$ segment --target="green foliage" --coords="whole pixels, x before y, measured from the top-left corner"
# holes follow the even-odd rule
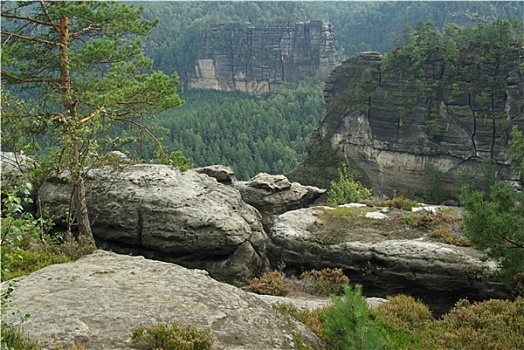
[[[190,324],[184,327],[179,321],[175,321],[169,324],[159,323],[154,326],[135,327],[132,331],[131,339],[133,344],[142,346],[144,349],[157,350],[206,350],[210,349],[214,342],[213,336],[210,329],[202,329]]]
[[[389,200],[389,199],[379,204],[381,206],[392,208],[402,209],[411,211],[413,207],[418,207],[421,205],[411,200],[401,196]]]
[[[344,285],[349,284],[349,278],[343,274],[342,269],[338,268],[330,269],[332,268],[326,268],[321,270],[311,270],[303,272],[300,276],[300,279],[307,282],[312,289],[313,294],[323,296],[328,296],[332,294],[340,294],[343,290]]]
[[[414,27],[420,18],[425,22],[431,19],[440,30],[450,22],[457,22],[461,26],[482,23],[494,18],[522,17],[522,11],[517,2],[506,2],[494,5],[490,2],[475,3],[461,2],[308,2],[301,1],[285,2],[212,2],[143,2],[145,17],[151,19],[160,18],[160,23],[152,32],[145,43],[155,62],[156,67],[167,72],[178,71],[182,73],[179,62],[192,56],[194,48],[201,38],[194,34],[196,25],[203,25],[215,22],[233,22],[242,23],[249,22],[255,25],[269,24],[294,20],[302,21],[324,19],[330,21],[335,27],[337,51],[343,55],[351,56],[363,51],[375,50],[381,52],[388,52],[398,43],[397,36],[402,34],[402,27],[406,25]]]
[[[386,334],[379,318],[379,314],[374,310],[368,308],[366,300],[362,293],[362,286],[358,285],[353,289],[348,285],[344,287],[345,297],[332,297],[333,305],[321,311],[321,315],[323,336],[327,339],[330,346],[333,350],[346,349],[368,349],[373,350],[382,349],[386,349]]]
[[[357,202],[361,200],[371,198],[371,191],[363,186],[360,182],[356,181],[348,171],[347,166],[344,164],[339,167],[339,180],[336,182],[332,180],[327,201],[333,205],[338,205]]]
[[[93,165],[103,135],[114,124],[122,123],[139,127],[139,132],[143,137],[144,129],[141,122],[144,115],[151,115],[182,104],[178,94],[178,75],[169,76],[159,71],[152,71],[152,60],[146,57],[142,51],[143,39],[158,22],[141,19],[142,9],[129,4],[113,2],[96,2],[42,1],[38,3],[2,2],[2,80],[9,96],[17,94],[17,98],[3,105],[8,127],[11,131],[10,135],[23,136],[26,142],[37,135],[45,135],[43,142],[51,149],[57,150],[54,166],[68,170],[69,180],[73,186],[74,211],[79,233],[93,240],[85,196],[84,179],[85,168]],[[19,151],[24,144],[11,144],[12,151]]]
[[[2,324],[1,333],[1,350],[41,350],[41,346],[36,341],[29,339],[23,335],[22,331],[14,325],[10,324]]]
[[[511,138],[510,145],[512,152],[511,158],[510,160],[512,168],[517,172],[519,177],[521,181],[524,181],[524,137],[522,133],[518,128],[519,127],[513,126],[511,133]]]
[[[284,296],[288,294],[291,290],[291,288],[280,271],[274,271],[265,274],[259,278],[256,277],[252,279],[249,286],[249,290],[255,293],[259,294],[279,296]]]
[[[424,200],[428,201],[428,202],[437,204],[441,202],[446,199],[447,194],[443,189],[443,181],[444,173],[438,169],[435,165],[430,163],[425,163],[423,170],[423,175],[426,185],[423,196]]]
[[[472,304],[466,300],[459,301],[449,313],[445,315],[442,320],[436,322],[436,329],[437,339],[432,341],[447,349],[491,349],[498,350],[524,348],[524,298],[518,298],[513,302],[506,300],[489,300]]]
[[[69,262],[72,260],[65,255],[42,251],[34,251],[22,250],[14,252],[4,248],[10,254],[15,256],[10,260],[8,260],[8,270],[4,273],[2,273],[2,281],[8,280],[14,278],[25,275],[38,270],[49,265]],[[2,252],[2,256],[6,253]]]
[[[428,331],[432,325],[433,318],[430,310],[424,303],[409,296],[402,295],[392,297],[388,297],[388,302],[384,303],[379,306],[379,311],[381,319],[389,337],[389,346],[393,349],[423,349],[423,343]]]
[[[293,169],[304,159],[309,138],[317,124],[322,105],[322,93],[320,85],[302,83],[298,84],[284,84],[276,91],[260,97],[252,96],[239,92],[228,92],[197,90],[184,92],[181,96],[186,100],[184,105],[161,113],[156,118],[145,122],[150,129],[154,127],[159,129],[157,134],[161,136],[163,148],[167,154],[179,150],[197,166],[220,164],[232,167],[238,179],[246,180],[261,172],[276,174],[287,173]],[[141,156],[138,143],[129,143],[121,149],[134,158]],[[146,143],[146,158],[154,155],[154,146]]]
[[[161,164],[171,165],[179,169],[183,172],[191,168],[191,160],[183,155],[181,151],[176,151],[169,154],[169,155],[162,152],[157,153],[157,156]]]
[[[25,210],[23,206],[33,202],[29,194],[33,186],[29,183],[25,183],[10,189],[6,185],[2,193],[2,211],[0,233],[0,244],[2,248],[1,253],[2,260],[1,269],[2,280],[9,275],[10,271],[21,259],[19,255],[20,251],[28,247],[31,242],[38,242],[42,237],[41,224],[45,221],[42,219],[35,219],[33,215]]]
[[[299,309],[294,305],[290,303],[276,303],[272,305],[275,310],[282,314],[290,316],[301,322],[305,325],[314,333],[320,338],[324,340],[324,336],[322,332],[322,324],[320,316],[322,308],[312,309],[314,310],[306,309]]]
[[[372,95],[375,91],[379,84],[378,78],[372,76],[372,71],[369,69],[364,70],[360,79],[348,92],[346,104],[363,112],[367,111],[369,107],[370,103],[370,99]]]
[[[497,183],[491,187],[487,193],[464,187],[460,199],[464,209],[463,218],[464,234],[475,247],[486,250],[490,257],[500,261],[503,275],[506,281],[511,282],[514,276],[524,271],[524,207],[520,204],[524,202],[524,194],[513,195],[509,186],[505,186]]]

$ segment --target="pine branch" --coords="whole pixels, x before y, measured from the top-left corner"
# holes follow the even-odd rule
[[[60,79],[54,78],[43,78],[39,77],[33,78],[29,78],[16,75],[9,73],[3,70],[1,70],[1,75],[13,80],[24,83],[50,83],[57,84],[59,87]]]
[[[59,46],[59,48],[62,44],[58,42],[51,41],[39,38],[26,36],[27,35],[18,34],[13,32],[5,31],[1,31],[1,34],[6,35],[10,37],[14,37],[29,41],[45,44],[53,46]]]

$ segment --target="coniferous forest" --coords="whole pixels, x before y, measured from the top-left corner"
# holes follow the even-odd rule
[[[211,22],[249,22],[256,25],[293,20],[302,21],[320,19],[330,21],[334,26],[336,40],[335,44],[341,60],[362,51],[373,50],[384,54],[406,43],[402,41],[407,26],[415,29],[418,21],[432,21],[434,29],[444,33],[445,27],[453,23],[463,28],[489,22],[498,18],[521,18],[522,10],[517,2],[197,2],[141,2],[145,18],[157,18],[161,21],[145,41],[146,50],[153,59],[155,67],[169,74],[180,69],[179,65],[186,65],[196,39]],[[157,131],[168,151],[180,150],[196,166],[219,164],[231,166],[239,179],[247,179],[260,172],[287,173],[303,160],[311,133],[317,127],[323,103],[322,89],[325,82],[309,80],[298,84],[287,84],[278,91],[262,97],[255,97],[240,93],[209,91],[186,91],[181,94],[184,105],[155,117],[150,123],[162,129]],[[151,150],[142,154],[147,157],[153,154]]]

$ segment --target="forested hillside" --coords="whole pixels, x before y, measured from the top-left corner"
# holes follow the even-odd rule
[[[403,28],[407,25],[414,27],[418,20],[432,20],[440,30],[448,23],[456,23],[462,26],[491,21],[497,18],[523,17],[522,3],[515,1],[473,2],[465,1],[422,1],[372,2],[350,1],[312,1],[308,2],[294,1],[281,2],[267,1],[242,1],[176,2],[138,2],[144,9],[144,16],[149,19],[159,18],[160,22],[147,39],[148,52],[155,62],[155,67],[169,73],[177,70],[178,65],[187,63],[186,58],[192,52],[194,40],[209,24],[217,22],[249,22],[255,25],[285,21],[327,20],[334,25],[338,50],[341,56],[351,56],[362,51],[372,50],[385,53],[395,47],[397,37],[402,35]]]
[[[406,25],[415,27],[418,20],[432,20],[437,28],[442,29],[451,22],[464,26],[487,22],[497,18],[522,17],[522,6],[517,2],[278,2],[141,2],[146,18],[157,18],[161,21],[148,37],[145,48],[154,61],[155,67],[169,73],[177,71],[180,65],[187,65],[194,54],[194,43],[212,22],[249,22],[255,25],[292,20],[327,20],[334,25],[336,45],[341,59],[362,51],[373,50],[386,53],[401,43],[400,38]],[[306,145],[313,130],[317,127],[323,101],[322,94],[323,82],[311,83],[298,86],[288,85],[282,90],[259,99],[238,93],[226,93],[203,91],[187,91],[181,95],[185,102],[183,106],[155,117],[151,123],[168,130],[161,135],[168,152],[180,150],[197,166],[213,164],[224,164],[233,167],[240,179],[246,179],[262,171],[273,173],[284,173],[294,168],[304,158]]]
[[[294,169],[304,157],[307,144],[313,131],[317,127],[322,105],[322,93],[320,85],[302,84],[284,84],[277,92],[259,97],[251,96],[240,92],[196,91],[187,91],[181,95],[186,103],[180,107],[167,111],[150,121],[152,127],[165,128],[156,132],[162,137],[164,146],[170,151],[181,150],[197,166],[219,164],[231,166],[239,179],[248,179],[259,172],[284,173]]]

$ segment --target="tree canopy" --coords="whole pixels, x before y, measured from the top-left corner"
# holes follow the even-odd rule
[[[55,154],[54,163],[59,171],[66,170],[73,189],[74,211],[80,234],[92,237],[86,203],[83,179],[86,167],[90,165],[99,145],[99,135],[117,122],[141,126],[142,117],[182,104],[178,94],[178,78],[176,74],[170,76],[158,71],[152,71],[152,60],[146,57],[142,50],[143,39],[158,22],[142,19],[142,9],[125,3],[84,1],[77,2],[40,0],[29,2],[1,2],[2,30],[2,100],[3,148],[19,151],[29,141],[28,136],[38,132],[46,135],[46,154]]]

